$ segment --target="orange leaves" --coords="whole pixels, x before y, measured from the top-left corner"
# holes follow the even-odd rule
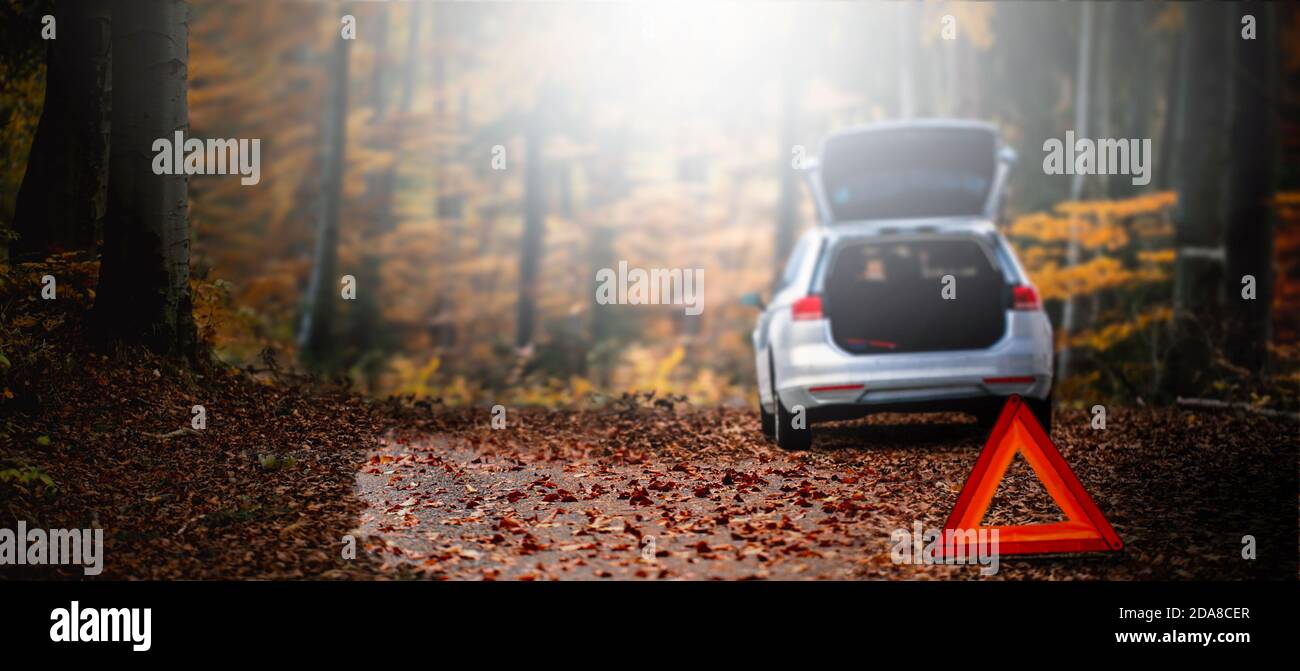
[[[1274,198],[1278,214],[1274,242],[1275,263],[1277,268],[1273,304],[1274,326],[1279,341],[1294,340],[1300,333],[1300,191],[1279,192]]]

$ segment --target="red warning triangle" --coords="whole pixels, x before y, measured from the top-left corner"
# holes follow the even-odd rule
[[[1106,551],[1116,551],[1124,547],[1121,540],[1079,482],[1024,401],[1016,394],[1007,401],[991,434],[960,494],[955,507],[944,526],[944,537],[948,538],[953,530],[997,529],[999,539],[998,553],[1002,555]],[[998,487],[1018,451],[1023,455],[1056,504],[1065,513],[1066,521],[1042,524],[989,527],[980,526]]]

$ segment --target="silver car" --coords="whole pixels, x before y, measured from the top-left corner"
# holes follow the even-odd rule
[[[993,224],[1014,153],[1002,147],[994,126],[975,122],[936,120],[877,124],[836,134],[824,141],[818,158],[805,167],[821,221],[799,239],[767,305],[751,293],[743,301],[763,310],[752,333],[763,431],[785,449],[808,449],[814,422],[855,418],[880,411],[964,411],[991,425],[1009,395],[1023,396],[1050,434],[1053,345],[1051,326],[1036,292],[1007,242]]]

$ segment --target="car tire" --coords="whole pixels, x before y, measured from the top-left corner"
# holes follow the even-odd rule
[[[1053,411],[1053,398],[1050,392],[1046,399],[1037,399],[1029,398],[1025,399],[1027,404],[1046,434],[1051,438]]]
[[[806,414],[804,418],[805,427],[801,429],[793,428],[794,414],[788,411],[778,397],[776,419],[775,438],[779,447],[788,451],[801,451],[810,449],[812,441],[812,430],[807,424]]]
[[[772,394],[776,408],[774,432],[775,441],[781,449],[789,451],[801,451],[810,449],[812,441],[812,431],[807,419],[806,412],[804,418],[804,428],[800,429],[793,428],[794,414],[787,410],[776,391],[775,370],[771,376],[772,386]]]
[[[774,437],[775,431],[775,425],[776,421],[773,413],[767,411],[763,405],[760,397],[759,401],[760,411],[760,422],[762,434],[769,439]]]
[[[1024,401],[1049,437],[1051,433],[1053,409],[1052,397],[1050,393],[1046,399],[1023,398]],[[980,429],[987,432],[992,430],[1000,416],[1002,409],[1001,403],[997,406],[981,409],[975,413]]]

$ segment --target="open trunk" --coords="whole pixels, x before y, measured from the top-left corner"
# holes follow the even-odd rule
[[[820,177],[834,222],[920,218],[973,217],[987,216],[991,193],[998,189],[998,137],[992,125],[965,122],[913,122],[902,124],[882,124],[833,136],[825,141],[820,159]]]
[[[836,251],[827,278],[824,296],[833,339],[839,347],[854,354],[871,354],[979,349],[988,348],[1004,335],[1009,288],[1004,277],[983,247],[971,237],[952,236],[846,242]],[[942,294],[945,275],[952,275],[955,298],[945,299]]]

